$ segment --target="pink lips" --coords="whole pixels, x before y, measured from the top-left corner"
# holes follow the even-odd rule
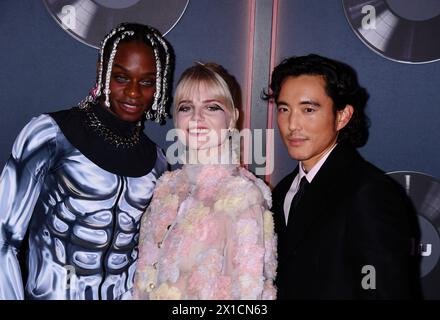
[[[287,140],[290,146],[295,147],[301,146],[303,144],[308,140],[305,138],[288,138]]]
[[[190,136],[199,136],[208,134],[210,131],[210,129],[206,127],[198,126],[196,127],[188,128],[188,130],[187,130]]]

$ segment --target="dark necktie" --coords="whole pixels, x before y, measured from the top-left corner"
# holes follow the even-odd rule
[[[295,209],[298,205],[300,201],[303,196],[306,189],[309,184],[309,183],[304,175],[300,182],[298,190],[293,199],[290,206],[289,215],[288,221],[290,221],[292,217],[295,212]]]

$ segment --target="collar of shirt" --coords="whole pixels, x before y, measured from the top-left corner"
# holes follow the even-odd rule
[[[320,169],[327,159],[330,154],[333,150],[336,147],[337,143],[329,150],[328,150],[326,154],[313,166],[311,170],[307,173],[303,170],[303,166],[301,161],[299,164],[299,172],[297,176],[299,175],[299,178],[297,182],[298,186],[303,176],[307,176],[306,177],[307,180],[310,184]]]

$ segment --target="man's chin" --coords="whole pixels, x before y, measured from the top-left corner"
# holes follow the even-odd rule
[[[299,153],[297,150],[293,152],[292,151],[288,151],[290,157],[295,160],[298,161],[302,161],[306,159],[306,158],[303,154]]]

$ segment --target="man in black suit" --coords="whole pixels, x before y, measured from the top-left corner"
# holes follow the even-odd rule
[[[355,71],[346,64],[316,55],[288,58],[275,68],[269,90],[265,99],[273,99],[277,106],[277,119],[280,132],[289,154],[294,159],[299,161],[297,168],[277,185],[273,191],[273,210],[275,217],[275,227],[278,234],[278,260],[277,283],[279,299],[407,299],[417,297],[419,292],[419,280],[415,258],[410,256],[412,237],[417,236],[416,215],[409,200],[395,182],[360,156],[356,149],[366,143],[368,136],[368,120],[364,112],[368,96],[366,90],[359,85]]]

